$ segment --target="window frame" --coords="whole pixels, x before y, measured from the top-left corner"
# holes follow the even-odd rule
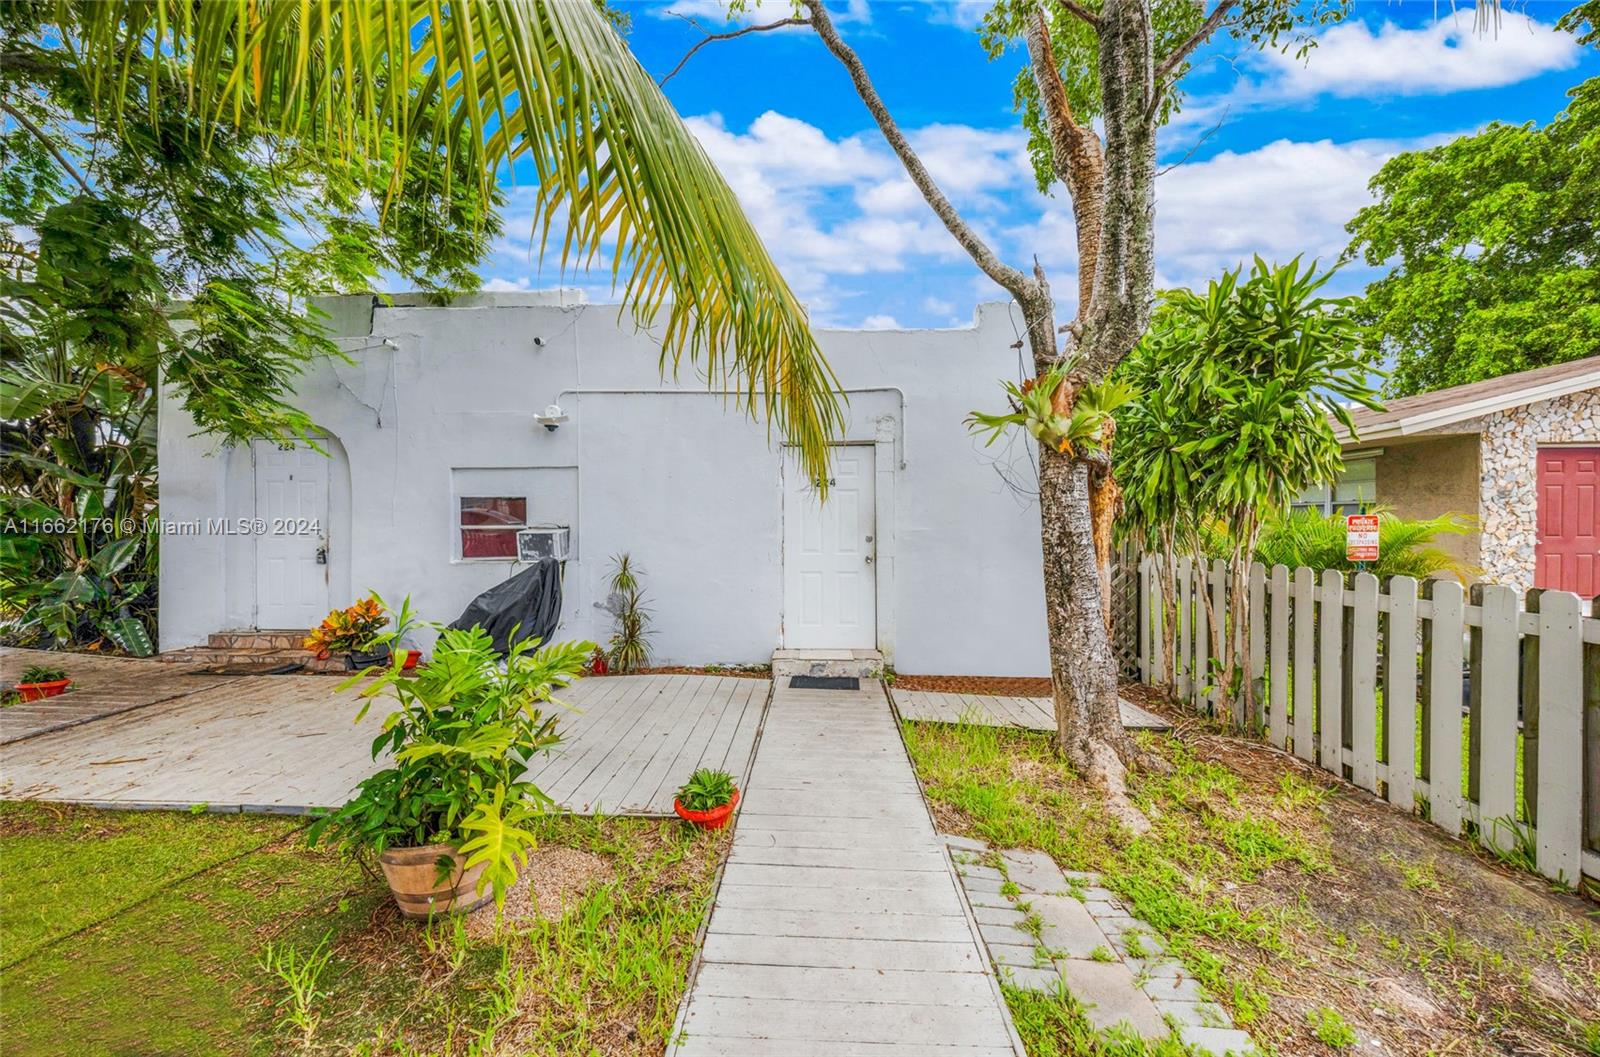
[[[453,527],[455,560],[461,562],[515,563],[518,559],[515,533],[529,527],[529,510],[532,505],[530,496],[524,495],[492,495],[472,494],[456,496]],[[516,523],[496,524],[467,524],[465,519],[469,512],[467,505],[470,501],[482,504],[521,504],[521,521]],[[467,534],[471,532],[510,535],[512,542],[510,554],[467,554]],[[500,514],[492,505],[481,508],[481,514]]]

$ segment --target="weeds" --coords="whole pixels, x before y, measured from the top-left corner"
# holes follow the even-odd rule
[[[1307,1017],[1313,1036],[1326,1045],[1338,1049],[1344,1049],[1355,1045],[1358,1040],[1356,1032],[1334,1007],[1321,1007],[1307,1012]]]
[[[330,995],[321,985],[321,978],[333,955],[328,946],[331,933],[326,933],[308,955],[302,956],[292,945],[268,943],[259,964],[263,971],[277,978],[287,990],[287,995],[277,1003],[282,1015],[278,1023],[281,1028],[292,1027],[300,1032],[304,1043],[309,1043],[322,1015],[314,1008]]]

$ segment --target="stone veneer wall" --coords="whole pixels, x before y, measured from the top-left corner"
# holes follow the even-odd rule
[[[1515,586],[1520,593],[1531,587],[1535,566],[1535,547],[1537,527],[1537,449],[1540,444],[1557,443],[1600,442],[1600,391],[1591,390],[1494,413],[1483,418],[1481,454],[1481,537],[1480,560],[1484,581]]]

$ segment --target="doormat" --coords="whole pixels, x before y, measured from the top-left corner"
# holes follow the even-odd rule
[[[860,679],[856,677],[808,676],[791,676],[789,684],[791,688],[798,689],[860,690]]]

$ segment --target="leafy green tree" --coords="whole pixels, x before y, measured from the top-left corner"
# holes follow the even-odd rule
[[[1229,613],[1210,615],[1219,705],[1236,702],[1235,716],[1248,715],[1253,688],[1241,685],[1247,659],[1249,616],[1248,573],[1265,519],[1284,510],[1306,486],[1334,477],[1343,464],[1336,422],[1353,432],[1350,405],[1378,408],[1371,382],[1372,364],[1361,348],[1356,297],[1326,298],[1318,293],[1334,273],[1296,260],[1274,268],[1257,256],[1247,277],[1238,268],[1211,282],[1203,295],[1189,290],[1167,291],[1138,353],[1124,364],[1123,379],[1145,391],[1118,431],[1114,457],[1130,506],[1147,518],[1171,516],[1186,530],[1213,522],[1220,528],[1230,565]]]
[[[304,303],[310,293],[368,289],[379,271],[392,271],[439,291],[478,284],[472,268],[498,230],[495,195],[484,201],[471,157],[451,157],[428,137],[404,183],[404,203],[381,225],[364,203],[389,185],[386,167],[361,168],[270,134],[219,127],[208,140],[177,94],[156,108],[146,68],[131,69],[115,117],[97,104],[100,75],[78,50],[73,8],[17,2],[0,8],[5,41],[1,52],[0,215],[0,294],[5,310],[0,371],[0,482],[0,570],[11,639],[85,645],[107,642],[134,654],[153,651],[157,543],[147,519],[156,512],[155,415],[158,382],[167,384],[200,429],[226,443],[257,437],[304,438],[315,428],[288,400],[294,377],[311,357],[338,354]],[[185,68],[176,64],[159,75],[178,79]]]
[[[1370,184],[1379,201],[1362,209],[1347,227],[1353,238],[1345,256],[1394,269],[1368,287],[1362,319],[1371,325],[1369,347],[1394,359],[1388,393],[1404,396],[1594,355],[1600,344],[1600,77],[1575,87],[1565,110],[1544,127],[1492,123],[1481,132],[1433,148],[1402,154],[1385,163]],[[1563,25],[1576,31],[1600,6],[1592,3],[1563,19]],[[1600,45],[1593,23],[1583,40]]]
[[[1463,578],[1477,572],[1435,545],[1440,535],[1462,535],[1472,530],[1472,518],[1449,513],[1435,518],[1405,519],[1382,507],[1372,511],[1379,516],[1380,559],[1362,566],[1380,579],[1401,574],[1421,579],[1441,572]],[[1349,571],[1359,567],[1348,559],[1344,514],[1322,515],[1319,511],[1300,509],[1286,514],[1276,511],[1266,520],[1257,546],[1256,559],[1269,567],[1280,564],[1292,570],[1302,566],[1315,570],[1331,568]]]

